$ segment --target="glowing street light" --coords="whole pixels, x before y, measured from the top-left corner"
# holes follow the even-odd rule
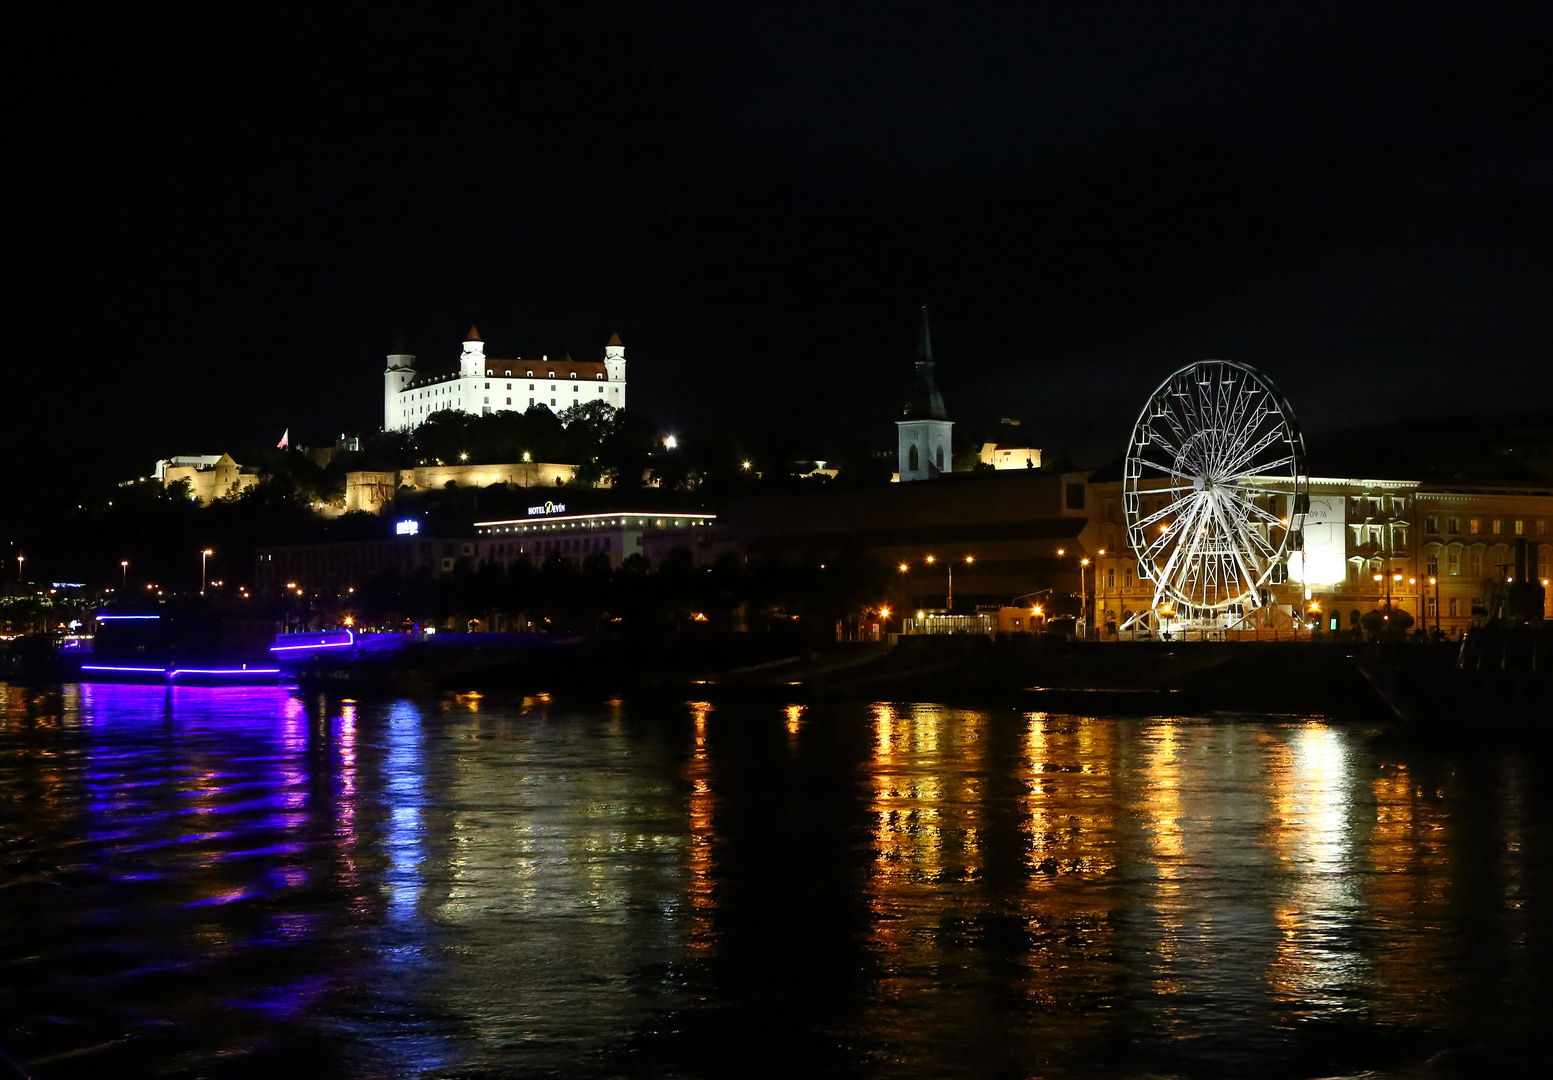
[[[121,586],[121,595],[127,591],[127,568],[129,564],[129,560],[121,560],[121,571],[122,575]]]
[[[206,568],[208,557],[214,554],[213,549],[204,549],[200,552],[202,557],[201,564],[201,583],[200,596],[206,595]]]

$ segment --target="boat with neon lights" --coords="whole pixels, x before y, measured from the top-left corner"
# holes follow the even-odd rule
[[[200,604],[180,604],[141,608],[104,609],[95,615],[95,632],[89,649],[63,650],[57,655],[58,678],[83,682],[143,684],[178,686],[248,686],[277,685],[281,668],[263,650],[263,642],[274,634],[267,621],[246,620],[240,625]]]

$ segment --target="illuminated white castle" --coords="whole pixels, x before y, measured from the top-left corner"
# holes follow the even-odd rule
[[[541,405],[558,413],[571,406],[599,400],[620,409],[626,405],[626,370],[625,351],[618,335],[611,335],[601,362],[575,362],[568,356],[561,361],[492,358],[485,355],[483,342],[476,328],[470,328],[456,372],[422,373],[415,368],[416,356],[400,350],[388,355],[385,373],[384,430],[415,428],[435,412],[449,409],[477,415],[510,410],[520,412]]]

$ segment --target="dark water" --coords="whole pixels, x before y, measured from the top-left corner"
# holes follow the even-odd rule
[[[1,687],[0,1043],[44,1077],[953,1076],[1246,1077],[1538,1075],[1550,1042],[1553,802],[1537,751],[1378,751],[1361,731],[1292,719],[1116,720],[900,704],[819,708],[606,705],[579,710],[532,699],[359,703],[265,691],[84,686],[45,691]]]

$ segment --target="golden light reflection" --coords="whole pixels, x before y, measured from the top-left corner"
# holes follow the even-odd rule
[[[932,930],[938,923],[941,908],[955,906],[957,896],[972,891],[981,873],[983,779],[980,771],[986,714],[918,704],[901,713],[888,704],[873,705],[874,753],[870,774],[874,864],[868,899],[874,914],[872,942],[890,973],[882,982],[887,992],[903,978],[902,970],[936,962],[940,947]]]
[[[710,781],[710,764],[707,745],[708,719],[713,710],[712,704],[704,701],[687,702],[692,718],[694,739],[693,750],[685,772],[691,787],[688,812],[689,823],[688,870],[690,878],[688,890],[692,914],[687,944],[693,951],[707,951],[713,943],[712,915],[715,907],[712,872],[712,847],[715,839],[714,818],[714,801]]]
[[[1273,848],[1283,871],[1284,895],[1273,910],[1278,936],[1268,978],[1277,998],[1306,1007],[1343,1007],[1345,991],[1362,978],[1362,964],[1348,926],[1359,901],[1354,884],[1356,859],[1348,742],[1341,733],[1325,725],[1307,725],[1297,729],[1287,741],[1273,737],[1263,741],[1271,790]]]
[[[1182,931],[1189,913],[1182,910],[1182,863],[1185,847],[1182,819],[1181,780],[1181,753],[1176,723],[1162,720],[1149,733],[1145,752],[1144,789],[1140,809],[1155,874],[1154,904],[1159,926],[1157,946],[1156,985],[1158,993],[1178,993],[1182,988],[1172,974],[1174,964],[1180,957]]]
[[[788,735],[794,739],[798,736],[805,707],[801,705],[793,704],[786,707],[785,712],[786,720],[785,724]]]

